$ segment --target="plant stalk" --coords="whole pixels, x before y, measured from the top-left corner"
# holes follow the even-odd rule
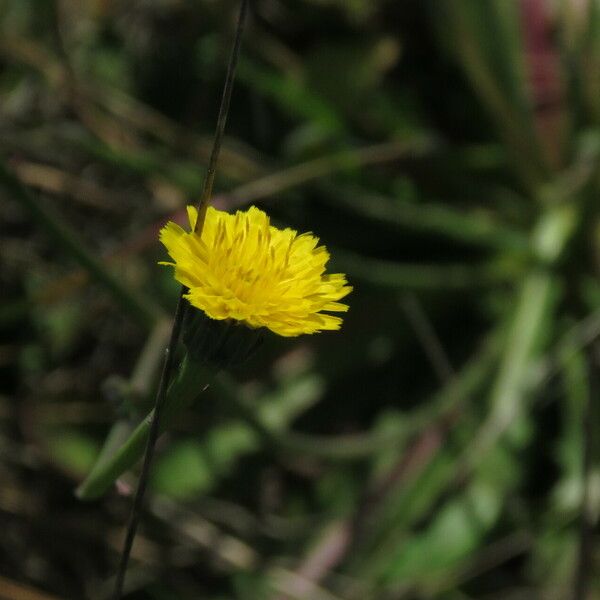
[[[165,353],[165,359],[151,419],[149,425],[142,468],[131,511],[123,550],[115,582],[114,600],[121,600],[125,576],[129,561],[131,550],[139,522],[144,495],[148,479],[149,469],[157,439],[161,428],[160,424],[174,361],[174,356],[181,331],[186,309],[186,303],[184,296],[187,290],[182,286],[175,314],[169,343]],[[219,112],[213,145],[202,194],[198,206],[198,216],[194,228],[194,232],[201,234],[208,203],[212,193],[217,164],[226,122],[241,44],[249,0],[241,0],[240,8],[232,51],[230,57]],[[143,443],[143,435],[138,443]]]
[[[142,455],[150,437],[151,424],[157,422],[154,410],[149,413],[128,438],[126,442],[109,458],[103,461],[98,461],[89,475],[76,491],[77,496],[83,500],[92,500],[101,496],[114,482],[121,475],[136,464]],[[198,395],[202,382],[203,372],[197,365],[186,356],[183,360],[176,379],[171,383],[161,412],[158,433],[165,431],[172,422],[175,416],[191,404]]]

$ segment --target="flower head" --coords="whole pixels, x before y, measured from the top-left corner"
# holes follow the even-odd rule
[[[246,211],[237,211],[234,215],[208,207],[201,234],[194,232],[197,215],[196,208],[187,207],[192,232],[187,232],[171,221],[160,231],[160,238],[174,262],[160,263],[175,266],[175,279],[187,287],[189,291],[185,296],[192,305],[202,310],[208,317],[218,320],[230,319],[242,322],[253,328],[265,327],[282,336],[291,336],[341,328],[342,318],[322,312],[346,312],[349,306],[338,302],[352,290],[343,274],[324,274],[329,254],[324,246],[318,246],[318,238],[308,233],[300,234],[288,228],[282,230],[270,225],[269,217],[261,210],[253,206]]]

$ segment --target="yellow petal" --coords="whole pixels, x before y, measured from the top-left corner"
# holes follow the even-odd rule
[[[281,336],[291,336],[341,328],[342,318],[321,311],[346,312],[349,306],[338,301],[352,291],[343,274],[325,274],[329,254],[325,246],[318,246],[319,239],[310,233],[300,234],[289,228],[281,230],[271,225],[269,217],[261,210],[253,206],[246,211],[239,211],[232,215],[211,207],[207,209],[202,231],[198,233],[193,232],[198,215],[194,207],[188,206],[187,210],[191,231],[187,232],[173,222],[168,224],[160,231],[160,238],[174,262],[160,263],[175,267],[175,278],[190,289],[185,299],[214,319],[231,319],[242,322],[251,327],[266,327]]]

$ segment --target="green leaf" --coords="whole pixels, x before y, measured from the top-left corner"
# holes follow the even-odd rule
[[[97,457],[100,449],[99,445],[93,438],[86,435],[75,429],[61,429],[50,434],[46,441],[52,459],[57,462],[59,466],[77,476],[82,476],[90,469]]]
[[[189,440],[172,441],[168,449],[156,462],[151,479],[151,484],[154,490],[182,499],[190,498],[209,489],[214,481],[214,475],[203,445],[199,441]]]

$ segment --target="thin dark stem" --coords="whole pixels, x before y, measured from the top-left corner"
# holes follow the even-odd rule
[[[239,14],[234,42],[229,61],[217,121],[215,136],[202,191],[198,206],[198,217],[195,224],[194,231],[201,232],[208,203],[211,197],[216,172],[216,168],[220,151],[229,108],[235,75],[241,44],[249,0],[242,0]]]
[[[150,464],[152,459],[159,431],[160,418],[173,365],[175,350],[181,329],[183,312],[185,308],[183,296],[180,296],[175,313],[173,325],[168,346],[165,351],[165,356],[157,393],[152,421],[149,431],[142,467],[130,514],[125,541],[116,578],[114,596],[115,600],[121,600],[125,575],[127,568],[133,543],[137,530],[141,514],[142,505],[148,478]]]
[[[125,541],[116,578],[113,599],[118,600],[122,599],[123,587],[132,547],[141,515],[143,500],[147,484],[150,466],[159,432],[160,419],[173,369],[175,351],[180,335],[187,305],[184,296],[187,290],[182,286],[175,314],[169,342],[165,352],[165,357],[158,388],[141,471],[130,514]],[[198,206],[199,215],[194,228],[195,233],[202,231],[206,209],[212,193],[217,164],[226,122],[240,49],[249,0],[241,0],[241,2],[234,43],[230,57],[221,101],[213,145],[202,193]]]

